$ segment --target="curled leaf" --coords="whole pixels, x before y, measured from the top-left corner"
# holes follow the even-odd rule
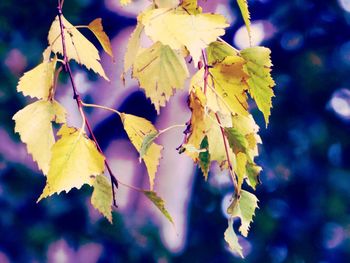
[[[94,20],[88,25],[88,27],[93,33],[99,41],[104,50],[107,54],[113,58],[113,53],[111,45],[110,40],[107,34],[104,32],[102,24],[102,19],[100,18],[98,18]]]

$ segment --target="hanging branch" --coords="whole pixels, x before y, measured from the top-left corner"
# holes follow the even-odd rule
[[[62,15],[63,15],[62,11],[63,1],[58,0],[58,8],[57,6],[58,12],[59,22],[61,31],[61,35],[63,51],[64,63],[64,70],[68,73],[70,80],[74,96],[73,97],[76,101],[79,110],[83,116],[82,116],[85,121],[86,126],[89,132],[92,139],[95,143],[98,150],[104,157],[104,162],[107,169],[109,173],[112,184],[113,202],[114,206],[117,207],[114,186],[118,189],[118,181],[111,169],[106,157],[103,152],[96,138],[89,122],[83,110],[83,104],[80,95],[77,90],[76,86],[70,66],[69,61],[67,54],[65,40],[64,29],[64,25],[62,21]]]

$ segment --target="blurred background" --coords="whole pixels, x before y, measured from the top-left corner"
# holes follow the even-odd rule
[[[47,33],[56,14],[56,1],[0,0],[0,254],[0,263],[20,262],[202,262],[350,262],[350,0],[287,0],[250,0],[253,44],[271,47],[274,66],[273,75],[277,83],[269,127],[260,131],[263,142],[257,162],[265,169],[261,174],[262,185],[257,190],[260,206],[247,239],[239,239],[244,248],[245,261],[241,260],[229,251],[223,238],[227,222],[224,212],[233,190],[225,173],[212,172],[207,183],[186,156],[178,155],[175,148],[181,144],[182,130],[173,130],[160,139],[165,148],[156,181],[156,190],[166,201],[167,206],[176,223],[175,230],[145,198],[120,186],[117,192],[118,209],[114,212],[112,226],[90,206],[91,189],[87,187],[54,196],[37,204],[35,203],[45,184],[45,179],[14,132],[13,114],[31,101],[16,92],[18,78],[41,61],[41,54],[47,45]],[[106,55],[101,56],[111,83],[101,80],[81,67],[74,65],[74,76],[85,101],[98,103],[149,119],[160,129],[188,120],[190,114],[186,109],[186,91],[178,92],[159,116],[132,79],[128,76],[124,87],[119,77],[122,72],[122,62],[127,40],[136,22],[135,16],[148,5],[147,0],[140,0],[126,8],[120,8],[118,0],[65,0],[64,12],[66,18],[75,25],[87,24],[95,18],[102,17],[105,30],[112,40],[115,57],[115,64]],[[137,153],[128,141],[118,118],[109,113],[95,110],[87,110],[95,132],[118,177],[127,183],[146,188],[148,179],[143,166],[138,163]],[[247,35],[235,0],[204,1],[198,0],[205,10],[224,14],[232,25],[223,39],[240,49],[247,47]],[[81,121],[73,100],[67,77],[62,73],[57,98],[71,113],[70,124],[79,126]],[[262,115],[254,108],[254,114],[260,126],[264,127]],[[82,31],[86,36],[95,41],[90,32]]]

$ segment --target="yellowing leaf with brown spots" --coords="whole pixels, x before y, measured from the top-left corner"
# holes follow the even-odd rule
[[[237,114],[245,116],[249,115],[248,110],[247,96],[246,91],[248,88],[244,80],[249,76],[243,71],[245,60],[238,56],[228,56],[220,63],[215,64],[212,68],[209,69],[209,75],[206,89],[207,105],[209,109],[216,113],[220,113],[226,115],[233,115]],[[191,81],[191,87],[197,87],[204,91],[205,90],[203,77],[204,75],[204,70],[202,67],[193,77]]]

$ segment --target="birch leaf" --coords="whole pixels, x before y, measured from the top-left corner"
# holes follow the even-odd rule
[[[104,158],[97,149],[95,143],[89,139],[83,131],[63,125],[57,135],[62,137],[52,146],[52,154],[46,185],[41,195],[38,200],[38,202],[42,199],[52,195],[55,193],[59,194],[62,190],[68,192],[75,187],[79,189],[85,184],[93,185],[93,177],[102,174],[104,170]]]
[[[112,209],[113,197],[112,188],[111,184],[105,176],[101,175],[97,175],[94,181],[93,186],[94,189],[91,198],[91,203],[94,207],[96,209],[109,220],[110,223],[112,223]]]
[[[185,80],[188,78],[189,74],[183,57],[182,57],[168,46],[157,42],[137,56],[136,60],[133,67],[133,76],[139,80],[140,85],[145,91],[146,96],[151,99],[158,113],[160,112],[160,107],[165,106],[166,103],[174,93],[174,89],[179,89],[183,88]]]
[[[40,64],[31,70],[25,73],[20,79],[17,86],[17,91],[22,92],[25,96],[29,96],[32,98],[44,99],[48,99],[53,86],[54,78],[54,73],[56,65],[57,60],[53,59],[52,61],[44,61]]]
[[[87,39],[69,22],[62,16],[62,22],[64,26],[64,33],[66,49],[68,59],[72,59],[80,64],[84,65],[89,69],[91,69],[107,80],[109,80],[104,71],[100,63],[100,57],[98,51],[94,45]],[[53,52],[63,55],[61,32],[59,20],[57,15],[51,26],[48,37],[48,40]]]
[[[88,25],[88,28],[91,30],[98,40],[106,53],[111,57],[113,58],[113,53],[109,37],[108,36],[104,31],[102,24],[102,19],[100,18],[98,18],[94,20]]]
[[[231,56],[239,55],[239,53],[234,50],[231,46],[229,46],[225,43],[218,41],[214,41],[216,42],[212,42],[208,47],[206,51],[207,52],[208,62],[211,65],[216,64],[214,63],[222,62],[226,57]]]
[[[142,144],[148,134],[153,134],[157,131],[151,122],[143,118],[128,114],[121,113],[121,118],[126,132],[129,138],[136,149],[139,153],[141,150]],[[155,177],[161,156],[161,151],[163,147],[153,142],[148,148],[147,152],[141,157],[145,163],[148,173],[149,177],[150,189],[153,190],[154,183]]]
[[[140,40],[142,32],[144,28],[142,24],[138,23],[136,27],[132,33],[128,41],[127,47],[124,59],[124,73],[126,73],[132,66],[133,65],[138,54],[140,49]]]
[[[250,24],[251,26],[250,18],[250,14],[248,6],[248,1],[246,0],[237,0],[238,5],[240,9],[242,16],[248,32],[249,38],[250,40],[251,38],[251,31]]]
[[[206,89],[207,105],[209,109],[216,113],[220,113],[224,115],[235,115],[237,114],[245,116],[249,115],[246,91],[248,88],[244,81],[247,75],[243,70],[243,66],[245,62],[240,56],[227,56],[222,63],[215,64],[212,68],[209,69],[209,75]],[[197,87],[204,91],[204,82],[203,78],[204,72],[203,68],[192,77],[191,84],[192,87]]]
[[[239,230],[243,236],[247,237],[249,230],[250,224],[253,220],[253,216],[255,215],[255,211],[258,206],[258,200],[255,195],[244,190],[241,190],[240,197],[234,208],[232,209],[231,214],[232,217],[239,217],[241,221],[241,226],[240,224]]]
[[[233,220],[231,219],[229,219],[228,223],[228,227],[225,232],[224,235],[225,240],[228,244],[231,250],[243,258],[244,258],[243,253],[242,247],[241,246],[238,242],[238,238],[233,228]]]
[[[145,27],[145,33],[155,42],[160,41],[165,45],[169,45],[171,49],[180,50],[184,46],[188,49],[194,61],[194,65],[196,65],[200,59],[202,50],[206,48],[211,43],[217,40],[218,37],[224,35],[225,31],[224,29],[229,26],[226,21],[225,17],[217,14],[199,14],[195,15],[184,12],[178,12],[180,11],[159,8],[159,9],[150,10],[143,15],[142,22]]]
[[[51,156],[51,149],[55,142],[55,140],[52,126],[52,122],[63,123],[66,121],[66,111],[58,102],[54,101],[39,100],[27,106],[18,112],[13,116],[13,120],[15,120],[15,132],[19,133],[21,139],[27,146],[28,152],[33,156],[33,160],[37,162],[39,167],[45,175],[48,173]]]
[[[148,199],[156,206],[167,219],[174,225],[174,222],[171,216],[165,207],[165,203],[164,200],[159,197],[156,192],[150,191],[143,191],[143,192]]]
[[[271,52],[268,48],[262,47],[252,47],[241,51],[241,56],[247,61],[244,67],[245,71],[249,76],[248,80],[249,92],[252,97],[255,101],[259,110],[263,113],[265,120],[266,126],[268,125],[269,117],[271,112],[272,104],[272,97],[274,97],[273,89],[272,89],[275,85],[275,83],[271,76],[271,71],[272,63],[270,57]]]

